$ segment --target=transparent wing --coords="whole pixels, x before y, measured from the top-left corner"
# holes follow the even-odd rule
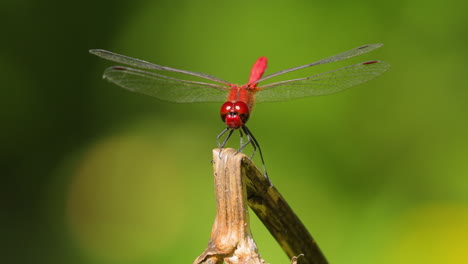
[[[256,95],[256,102],[280,101],[305,97],[310,96],[315,96],[331,94],[339,92],[368,81],[380,75],[387,70],[390,66],[389,64],[383,61],[369,61],[341,68],[312,76],[269,84],[258,87],[259,92]]]
[[[162,66],[138,59],[115,53],[108,51],[100,49],[92,49],[88,51],[92,54],[108,60],[140,68],[153,70],[157,70],[175,72],[185,74],[202,78],[216,82],[226,85],[230,84],[226,81],[211,75],[203,73],[194,72],[172,68],[166,66]]]
[[[290,72],[309,67],[343,60],[366,53],[381,47],[384,44],[379,43],[373,44],[364,45],[354,49],[335,55],[315,62],[308,64],[276,72],[277,73],[270,74],[258,80],[257,83],[258,83],[276,76]]]
[[[152,96],[161,100],[180,103],[205,102],[225,102],[230,87],[213,84],[178,79],[165,76],[154,73],[132,68],[119,66],[107,68],[102,77],[128,90]]]

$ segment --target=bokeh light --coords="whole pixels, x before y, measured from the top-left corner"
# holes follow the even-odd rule
[[[166,147],[144,138],[128,135],[117,137],[107,138],[97,143],[86,153],[71,182],[67,206],[67,214],[69,218],[70,227],[77,239],[80,246],[93,255],[107,259],[133,262],[146,255],[154,254],[156,249],[164,250],[171,247],[176,240],[181,235],[179,226],[184,225],[185,212],[184,203],[184,188],[179,177],[167,177],[167,175],[178,175],[175,161],[173,156],[167,155]]]

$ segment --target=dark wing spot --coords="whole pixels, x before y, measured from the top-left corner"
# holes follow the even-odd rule
[[[375,60],[373,61],[364,62],[361,64],[366,65],[373,64],[376,63],[380,62]]]
[[[127,67],[119,66],[113,66],[112,69],[117,70],[127,70]]]
[[[357,48],[359,49],[363,49],[369,47],[369,45],[364,45],[360,47]]]

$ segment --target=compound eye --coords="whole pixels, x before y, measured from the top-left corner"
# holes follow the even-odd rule
[[[223,122],[225,122],[226,116],[227,116],[229,112],[231,112],[234,107],[233,103],[229,102],[225,102],[221,107],[220,111],[220,115]]]
[[[234,107],[235,111],[238,115],[240,118],[242,122],[242,124],[244,124],[248,121],[250,113],[250,110],[247,104],[241,101],[237,101],[239,102],[234,103]]]
[[[234,106],[235,112],[236,112],[240,115],[248,115],[250,110],[246,103],[245,103],[241,101],[237,101],[239,102],[235,102],[233,106]]]
[[[221,107],[220,111],[221,115],[226,115],[230,112],[231,112],[234,107],[234,104],[230,102],[225,102]]]

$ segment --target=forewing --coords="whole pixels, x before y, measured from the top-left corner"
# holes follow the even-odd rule
[[[385,72],[390,66],[389,64],[383,61],[369,61],[345,67],[319,74],[307,77],[269,84],[264,86],[258,87],[259,92],[256,95],[256,102],[280,101],[312,96],[326,95],[336,93],[371,80]]]
[[[226,85],[230,85],[228,82],[219,78],[208,74],[177,69],[165,66],[158,65],[153,63],[119,54],[104,50],[100,49],[92,49],[88,51],[92,54],[108,60],[128,65],[139,68],[154,70],[166,71],[175,72],[202,78],[216,82]]]
[[[206,83],[177,79],[142,70],[118,66],[107,68],[102,77],[120,86],[131,91],[152,96],[161,100],[180,103],[205,102],[225,102],[230,87]]]
[[[364,45],[359,47],[339,54],[308,64],[276,72],[272,74],[266,76],[257,81],[258,83],[276,76],[290,72],[313,66],[344,60],[353,57],[369,52],[378,48],[384,44],[378,43],[376,44],[370,44]]]

